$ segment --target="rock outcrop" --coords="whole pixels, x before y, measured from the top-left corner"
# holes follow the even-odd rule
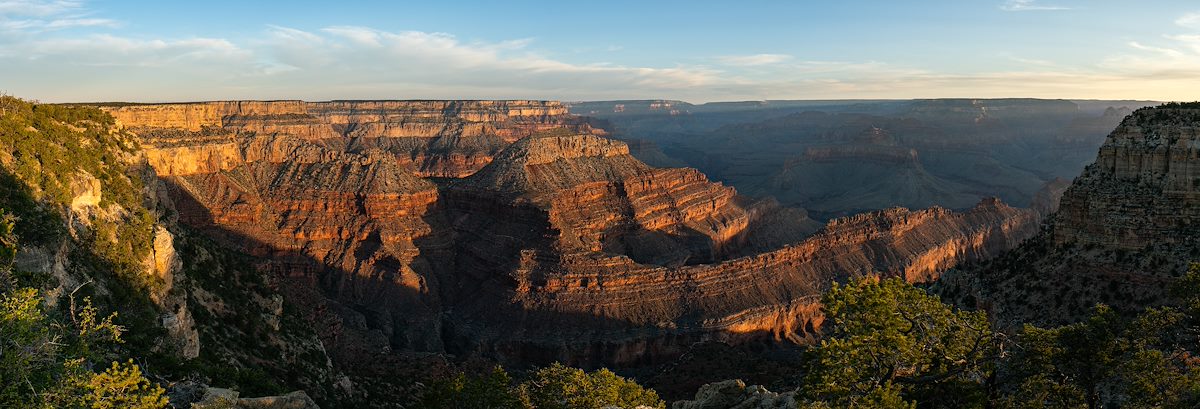
[[[695,341],[713,339],[733,343],[764,338],[803,344],[816,335],[821,320],[817,298],[832,281],[868,274],[896,274],[915,281],[929,280],[958,261],[983,259],[1011,247],[1033,233],[1036,215],[988,199],[965,214],[939,209],[916,211],[893,209],[835,221],[804,241],[742,257],[724,256],[738,253],[739,237],[760,225],[761,216],[747,211],[730,189],[712,184],[693,171],[652,169],[627,156],[624,150],[603,149],[612,144],[582,136],[552,136],[521,141],[480,172],[447,188],[447,201],[459,239],[457,272],[478,280],[463,288],[465,297],[454,301],[455,332],[464,335],[458,342],[478,342],[477,347],[530,361],[558,360],[586,365],[601,357],[608,362],[632,364],[653,356],[675,354]],[[554,162],[536,161],[537,152],[547,147],[573,147]],[[478,321],[484,313],[496,318],[490,323]]]
[[[279,277],[258,269],[258,262],[218,244],[178,222],[180,210],[168,192],[172,176],[158,177],[135,136],[115,126],[111,117],[92,107],[33,104],[5,96],[2,102],[8,109],[0,126],[0,186],[0,207],[13,219],[16,242],[20,244],[14,258],[16,269],[32,279],[5,276],[4,292],[12,285],[33,287],[45,296],[47,325],[85,326],[79,312],[88,307],[119,325],[123,345],[111,352],[134,357],[155,383],[186,378],[214,382],[224,386],[254,388],[268,383],[302,390],[319,400],[333,400],[335,375],[321,341],[298,313],[295,303],[287,302],[278,291]],[[36,157],[60,159],[29,162]],[[69,351],[64,360],[80,353]]]
[[[370,364],[392,349],[488,355],[504,362],[543,363],[555,360],[578,365],[645,363],[676,354],[698,340],[717,340],[735,344],[756,340],[802,343],[812,340],[822,325],[818,297],[832,282],[869,274],[897,275],[917,282],[936,278],[939,271],[962,261],[988,258],[1032,235],[1037,213],[987,199],[967,211],[892,209],[836,220],[821,228],[800,211],[746,198],[691,168],[658,169],[634,159],[625,143],[605,138],[579,118],[562,116],[555,103],[479,102],[263,103],[167,104],[159,115],[152,106],[113,107],[110,111],[142,136],[146,157],[168,186],[183,221],[228,244],[271,259],[287,278],[288,299],[306,308],[336,361]],[[426,180],[421,167],[397,159],[397,146],[452,134],[457,138],[493,138],[501,142],[473,165]],[[474,123],[472,131],[413,128],[412,111],[431,112],[430,121]]]
[[[1074,242],[1136,251],[1151,243],[1176,243],[1196,237],[1200,227],[1200,109],[1157,108],[1140,110],[1126,118],[1112,133],[1100,149],[1096,162],[1087,168],[1063,196],[1059,218],[1054,230],[1055,244]]]
[[[1085,317],[1096,303],[1103,303],[1122,311],[1133,312],[1170,301],[1167,291],[1173,280],[1185,272],[1189,263],[1200,259],[1200,106],[1170,105],[1164,107],[1139,109],[1130,115],[1109,135],[1094,161],[1064,192],[1056,214],[1050,218],[1043,231],[1028,242],[990,262],[947,273],[937,287],[946,299],[953,299],[966,306],[988,309],[1002,325],[1038,324],[1059,325]]]
[[[180,220],[251,254],[276,260],[297,285],[291,288],[293,298],[305,299],[308,307],[326,312],[335,323],[321,332],[326,342],[333,344],[342,336],[356,339],[371,336],[347,334],[366,326],[354,324],[366,319],[352,307],[371,306],[373,325],[387,337],[376,345],[440,351],[438,279],[451,273],[439,270],[452,255],[444,253],[449,240],[438,216],[430,214],[439,199],[436,185],[418,177],[378,152],[355,153],[332,150],[320,144],[287,135],[232,135],[212,148],[216,153],[188,156],[209,149],[210,143],[190,144],[171,138],[156,138],[146,133],[148,161],[163,168],[165,180],[178,207]],[[347,307],[326,308],[320,291]],[[405,329],[394,335],[392,328]]]

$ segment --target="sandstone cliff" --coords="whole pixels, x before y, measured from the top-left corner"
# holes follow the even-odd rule
[[[340,101],[318,102],[288,101],[222,101],[216,102],[143,105],[118,105],[104,108],[121,124],[137,128],[177,129],[192,132],[215,129],[244,133],[267,134],[284,134],[310,141],[324,141],[343,149],[358,151],[377,148],[392,155],[397,162],[421,176],[460,177],[474,172],[490,161],[491,157],[513,141],[542,130],[565,127],[587,132],[592,130],[586,121],[567,115],[567,108],[558,102],[538,101]]]
[[[162,168],[172,197],[179,203],[179,219],[249,253],[281,261],[286,272],[299,284],[290,289],[310,307],[325,310],[318,288],[350,306],[369,305],[376,313],[373,324],[388,337],[395,326],[406,330],[380,344],[425,350],[439,350],[437,278],[449,272],[435,271],[449,255],[440,253],[436,242],[449,240],[431,226],[439,221],[425,219],[438,199],[437,186],[413,175],[388,158],[331,150],[321,145],[286,135],[249,135],[216,144],[180,145],[176,140],[148,139],[147,158]],[[349,309],[334,308],[330,318],[339,323],[321,332],[327,342],[336,343],[339,336],[361,337],[343,332],[367,329],[363,326],[343,324],[363,319]],[[337,273],[324,275],[317,266]],[[425,249],[422,240],[431,242]]]
[[[12,285],[33,287],[44,293],[48,316],[77,317],[79,304],[92,303],[102,316],[112,313],[123,332],[121,344],[93,344],[101,353],[78,362],[101,367],[110,360],[133,356],[145,373],[154,374],[154,381],[190,378],[226,387],[243,386],[269,378],[293,388],[302,388],[320,400],[334,399],[336,374],[316,334],[295,312],[296,305],[278,292],[278,277],[258,269],[261,265],[203,237],[178,222],[178,207],[167,191],[169,181],[159,178],[134,136],[115,125],[111,117],[92,107],[35,104],[0,96],[5,109],[0,118],[0,208],[13,217],[19,246],[14,265],[24,278],[0,272],[6,296]],[[60,359],[56,352],[46,359]]]
[[[450,185],[445,198],[458,236],[456,272],[474,278],[453,296],[453,326],[459,348],[482,349],[521,361],[562,361],[585,365],[599,363],[635,364],[657,356],[679,353],[694,341],[714,339],[734,343],[763,338],[803,344],[816,335],[821,323],[817,298],[832,281],[868,274],[896,274],[918,282],[935,278],[938,272],[958,262],[985,258],[1010,248],[1033,233],[1037,215],[989,200],[962,214],[939,208],[917,212],[895,209],[834,221],[808,240],[765,244],[745,239],[766,225],[797,221],[769,216],[782,210],[749,206],[732,189],[711,183],[692,169],[652,169],[629,157],[623,144],[584,135],[538,135],[517,143],[475,175]],[[756,246],[750,256],[738,256],[746,246]]]
[[[602,137],[584,121],[564,115],[556,102],[444,102],[218,103],[110,108],[110,112],[141,136],[148,161],[160,173],[179,209],[179,219],[226,243],[269,259],[286,278],[285,294],[306,310],[335,359],[344,364],[371,366],[392,349],[487,355],[511,363],[560,361],[578,364],[637,364],[676,354],[697,340],[808,342],[819,332],[821,320],[817,298],[831,282],[868,274],[899,275],[915,281],[933,280],[941,270],[959,262],[990,257],[1031,235],[1037,214],[987,199],[968,211],[892,209],[834,221],[821,229],[801,211],[784,208],[772,201],[753,201],[691,169],[657,169],[632,157],[626,144]],[[464,141],[474,138],[496,141],[478,160],[449,172],[429,173],[403,160],[431,150],[429,141]],[[461,145],[441,152],[472,152]],[[454,179],[422,179],[434,174]]]
[[[1054,231],[1055,244],[1074,242],[1131,250],[1141,249],[1149,243],[1177,243],[1194,237],[1200,224],[1200,109],[1159,108],[1150,110],[1140,110],[1126,118],[1109,136],[1100,150],[1095,163],[1087,168],[1062,197],[1061,209]]]

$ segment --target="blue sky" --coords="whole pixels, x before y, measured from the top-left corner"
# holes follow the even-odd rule
[[[1200,99],[1200,1],[1017,0],[829,1],[556,1],[353,2],[0,0],[0,92],[47,101],[170,101],[228,99],[298,99],[521,98],[574,100],[640,98],[665,98],[695,101],[774,99],[982,97],[1015,97],[1189,100]]]

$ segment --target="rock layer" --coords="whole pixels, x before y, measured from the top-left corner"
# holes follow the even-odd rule
[[[1043,231],[1020,246],[987,263],[948,272],[935,288],[945,298],[969,307],[987,309],[1001,326],[1019,327],[1024,324],[1059,325],[1086,318],[1098,302],[1128,314],[1172,301],[1167,289],[1200,255],[1200,106],[1172,105],[1140,109],[1125,118],[1109,135],[1096,158],[1063,194],[1056,214],[1051,217]],[[1053,208],[1053,202],[1043,199],[1043,211]],[[1047,185],[1047,191],[1058,189]]]
[[[194,105],[134,106],[109,109],[126,125],[140,132],[148,161],[169,184],[181,220],[252,253],[277,260],[293,282],[289,295],[310,309],[336,359],[375,354],[395,348],[422,351],[487,354],[507,362],[565,362],[581,365],[642,363],[677,353],[699,340],[809,342],[821,328],[819,296],[832,282],[869,274],[898,275],[917,282],[935,278],[941,270],[961,261],[987,258],[1031,235],[1037,214],[987,199],[968,211],[891,209],[832,221],[821,230],[801,211],[783,208],[772,201],[751,201],[693,169],[657,169],[632,158],[626,144],[602,137],[583,120],[563,115],[557,103],[483,102],[206,103]],[[429,147],[397,155],[397,147],[430,136],[435,140],[493,138],[505,149],[442,176],[466,176],[451,180],[423,180],[421,167],[395,159]],[[422,111],[443,124],[415,126]],[[470,157],[461,146],[441,152]],[[556,131],[535,132],[550,126],[566,126]]]
[[[471,174],[491,160],[491,156],[519,138],[544,130],[565,127],[589,133],[592,129],[585,121],[568,115],[565,105],[551,101],[340,101],[318,102],[290,101],[222,101],[216,102],[143,105],[120,105],[103,107],[121,123],[128,126],[179,130],[194,132],[216,129],[239,133],[284,134],[310,141],[326,142],[338,149],[361,151],[376,148],[393,155],[396,161],[421,176],[459,177]]]
[[[822,321],[818,298],[831,282],[869,274],[899,275],[916,282],[936,278],[938,272],[960,261],[982,259],[1012,247],[1032,233],[1037,220],[1035,212],[1011,208],[991,198],[962,214],[939,208],[921,211],[894,209],[835,220],[809,239],[797,243],[768,245],[749,256],[736,257],[748,232],[760,228],[763,214],[750,211],[731,189],[710,182],[692,169],[653,169],[630,157],[621,143],[583,135],[535,136],[517,143],[478,173],[446,188],[446,199],[458,238],[456,271],[474,279],[453,302],[455,330],[469,349],[483,349],[524,361],[561,361],[587,365],[598,359],[631,365],[652,356],[676,353],[699,339],[736,343],[765,338],[802,344],[815,337]],[[478,322],[487,313],[493,322]]]
[[[1063,195],[1054,237],[1056,243],[1076,242],[1130,250],[1140,249],[1151,243],[1176,243],[1195,235],[1200,225],[1200,110],[1160,108],[1140,110],[1126,118],[1109,136],[1100,150],[1097,158]]]

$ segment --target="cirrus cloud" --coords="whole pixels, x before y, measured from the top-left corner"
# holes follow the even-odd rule
[[[1192,12],[1184,14],[1175,20],[1175,24],[1184,27],[1195,29],[1200,29],[1200,12]]]
[[[953,97],[1194,98],[1200,78],[1200,32],[1175,33],[1118,44],[1110,55],[1087,64],[1023,58],[1005,52],[998,55],[1012,67],[955,72],[950,69],[884,61],[826,61],[775,53],[717,56],[655,67],[603,62],[610,53],[567,53],[568,58],[540,48],[536,38],[519,38],[490,41],[461,38],[450,33],[377,29],[373,27],[336,25],[310,29],[266,24],[263,29],[237,38],[209,37],[162,38],[126,33],[119,22],[91,15],[82,2],[72,1],[0,1],[0,91],[51,101],[125,100],[142,102],[217,99],[565,99],[569,100],[671,98],[697,101],[767,99],[800,99]],[[1019,0],[1011,6],[1026,9],[1053,7]],[[1192,27],[1193,16],[1184,14],[1174,21],[1179,27]],[[79,30],[53,30],[54,23]]]
[[[1071,8],[1054,5],[1047,5],[1038,3],[1037,0],[1007,0],[1000,8],[1006,11],[1043,11],[1068,10]]]
[[[756,54],[752,55],[730,56],[717,57],[721,63],[734,66],[755,66],[775,64],[781,63],[792,59],[792,56],[784,54]]]

